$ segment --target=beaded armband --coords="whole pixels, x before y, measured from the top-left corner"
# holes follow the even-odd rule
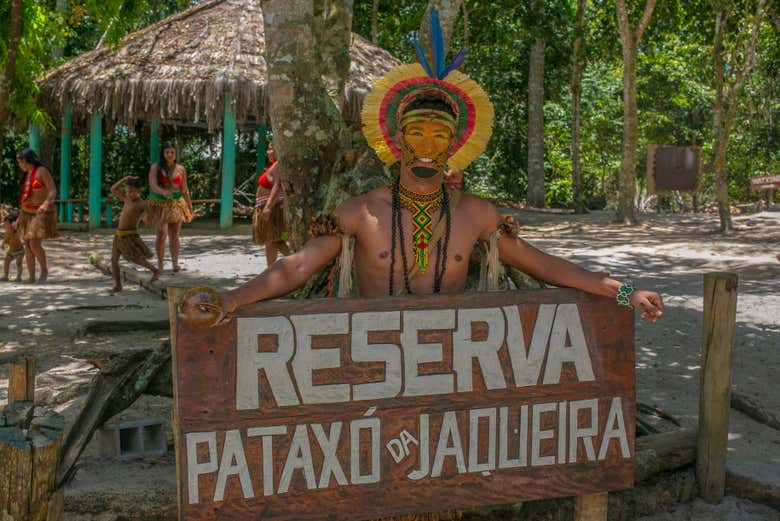
[[[635,289],[632,282],[626,281],[619,287],[618,292],[616,296],[616,300],[619,305],[627,306],[632,307],[630,303],[630,297]]]
[[[330,213],[328,214],[322,214],[313,218],[309,229],[309,233],[312,237],[331,236],[337,236],[343,234],[337,217]]]
[[[520,230],[520,226],[516,219],[509,215],[505,215],[507,216],[502,216],[501,220],[498,226],[498,231],[502,236],[509,237],[518,237]]]

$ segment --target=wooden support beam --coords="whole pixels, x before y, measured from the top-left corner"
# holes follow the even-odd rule
[[[601,493],[579,496],[575,497],[575,504],[574,521],[607,521],[608,493]]]
[[[89,180],[89,225],[90,229],[101,227],[101,218],[102,210],[101,205],[102,199],[101,195],[102,187],[102,113],[96,112],[92,114],[90,129],[90,157]]]
[[[235,112],[231,104],[230,94],[225,93],[225,102],[222,147],[222,172],[221,195],[220,220],[220,228],[225,229],[231,227],[233,223],[233,192],[235,184],[236,140],[236,121]]]
[[[62,119],[60,142],[60,191],[59,196],[61,200],[66,200],[70,198],[71,171],[72,128],[72,105],[69,100],[66,105],[65,113]],[[70,223],[73,221],[73,207],[71,202],[64,202],[60,204],[59,222]]]
[[[150,128],[150,154],[149,159],[151,165],[159,160],[161,142],[159,133],[160,121],[159,117],[155,116],[151,118]]]
[[[732,352],[734,336],[737,298],[738,276],[732,273],[711,273],[704,276],[703,332],[702,339],[698,446],[696,467],[701,496],[707,503],[720,503],[725,491],[727,439],[728,435],[732,370]]]
[[[9,405],[16,402],[34,402],[34,396],[36,373],[36,360],[34,356],[26,355],[25,356],[9,364],[8,363],[9,378],[8,401]]]

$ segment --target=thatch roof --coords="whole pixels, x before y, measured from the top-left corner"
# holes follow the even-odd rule
[[[189,9],[128,35],[119,47],[112,50],[104,47],[83,54],[48,72],[40,82],[41,92],[39,102],[57,121],[64,110],[65,104],[70,98],[73,108],[74,125],[82,126],[95,110],[102,111],[108,120],[133,126],[139,121],[148,121],[157,115],[163,122],[183,124],[206,124],[211,130],[222,127],[225,94],[229,93],[235,108],[239,127],[248,127],[266,121],[265,94],[267,71],[264,55],[263,19],[259,0],[205,0]],[[352,61],[347,87],[344,115],[347,120],[355,121],[358,117],[363,97],[375,80],[400,62],[384,51],[354,33],[350,50]]]

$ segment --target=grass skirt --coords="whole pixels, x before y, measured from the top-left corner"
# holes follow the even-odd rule
[[[23,209],[20,213],[17,223],[17,229],[20,237],[24,240],[38,239],[42,240],[47,239],[54,239],[58,237],[56,214],[54,209],[45,212],[41,218],[36,219],[36,212]]]
[[[113,244],[113,254],[119,254],[127,260],[134,263],[138,264],[140,260],[152,259],[153,255],[151,251],[143,241],[137,232],[133,233],[122,230],[115,233]]]
[[[255,208],[252,221],[252,232],[254,244],[261,245],[269,242],[282,241],[286,241],[287,235],[285,230],[284,209],[282,204],[276,204],[272,210],[268,220],[263,219],[261,215],[262,208]]]
[[[157,227],[164,224],[175,224],[181,222],[188,223],[192,221],[192,215],[186,202],[183,198],[162,200],[151,198],[147,200],[146,211],[147,216],[146,221],[151,225]]]

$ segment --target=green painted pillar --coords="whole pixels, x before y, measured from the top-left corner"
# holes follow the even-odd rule
[[[235,114],[231,106],[229,94],[225,94],[225,104],[222,145],[222,174],[221,195],[220,218],[220,228],[223,229],[231,227],[233,223],[233,191],[235,184],[236,140],[236,121]]]
[[[39,126],[35,123],[31,121],[29,128],[29,147],[40,157],[40,130]]]
[[[60,191],[59,196],[61,200],[70,199],[71,163],[71,154],[72,136],[71,132],[72,122],[72,103],[68,101],[66,107],[65,113],[62,120],[60,149],[61,153],[60,162]],[[62,203],[60,207],[59,221],[67,223],[72,222],[72,203]]]
[[[102,113],[96,112],[92,114],[90,129],[90,155],[89,178],[89,193],[88,197],[89,211],[89,229],[99,228],[101,224],[101,199],[102,171]]]
[[[266,159],[267,147],[268,143],[266,139],[266,128],[265,124],[261,124],[258,129],[257,153],[256,170],[256,174],[260,175],[259,174],[263,172],[266,166]]]
[[[160,121],[159,117],[153,116],[151,121],[150,140],[150,164],[156,163],[159,159],[160,150],[161,142],[159,133]]]

